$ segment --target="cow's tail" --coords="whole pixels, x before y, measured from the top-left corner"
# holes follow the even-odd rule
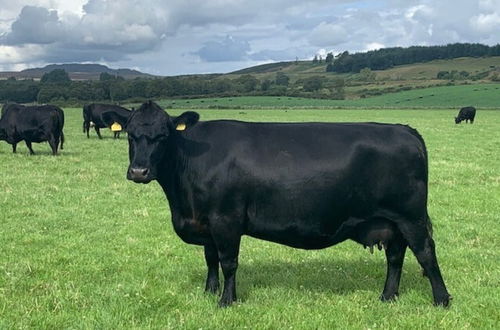
[[[60,144],[60,149],[63,150],[63,146],[65,139],[63,131],[61,129],[61,135],[60,139],[61,137]]]
[[[426,146],[425,142],[423,138],[417,130],[409,126],[407,126],[413,136],[415,136],[419,141],[421,145],[420,148],[421,155],[423,156],[423,163],[425,174],[424,172],[426,185],[428,184],[428,155]],[[430,236],[431,238],[433,233],[433,228],[430,216],[428,215],[427,210],[425,214],[426,216],[426,224],[427,230]]]
[[[64,113],[61,109],[60,125],[59,124],[61,134],[60,139],[60,149],[63,150],[63,145],[65,140],[64,131],[63,133],[64,123]]]

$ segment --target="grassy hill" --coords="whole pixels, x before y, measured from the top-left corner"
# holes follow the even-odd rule
[[[482,57],[478,58],[468,57],[445,60],[436,60],[424,63],[418,63],[407,65],[397,66],[391,69],[375,71],[378,79],[407,80],[435,79],[439,71],[466,71],[472,74],[488,71],[496,71],[500,72],[500,56],[493,57]],[[267,76],[281,72],[291,76],[300,75],[309,75],[336,76],[349,77],[356,76],[356,74],[343,74],[329,73],[325,72],[326,64],[314,64],[310,61],[300,61],[296,62],[282,62],[259,65],[230,73],[226,75],[236,75],[247,74]]]
[[[363,75],[354,73],[342,74],[327,72],[325,63],[319,64],[314,64],[310,61],[284,62],[260,65],[221,76],[223,78],[235,79],[244,74],[250,74],[262,81],[267,79],[271,81],[275,79],[278,72],[286,74],[290,79],[291,85],[311,77],[321,77],[325,91],[332,88],[334,82],[340,78],[345,80],[345,98],[349,100],[363,98],[367,98],[409,90],[451,85],[486,83],[491,83],[494,76],[500,77],[500,56],[494,57],[482,57],[478,58],[468,57],[445,60],[437,60],[424,63],[397,66],[386,70],[372,71],[373,79],[367,79]],[[466,77],[451,79],[436,79],[440,71],[464,73]],[[406,102],[406,98],[397,104]],[[359,101],[361,105],[366,101]]]

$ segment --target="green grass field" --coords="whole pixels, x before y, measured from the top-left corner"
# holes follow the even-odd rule
[[[264,96],[251,96],[235,97],[188,99],[165,100],[159,103],[164,106],[172,106],[176,108],[199,108],[218,107],[223,108],[228,107],[272,109],[295,108],[327,109],[338,108],[359,108],[363,109],[370,108],[400,109],[404,108],[431,109],[441,108],[446,109],[454,108],[458,109],[464,106],[472,105],[479,108],[494,109],[499,109],[500,83],[490,84],[476,84],[452,86],[446,86],[417,89],[394,93],[389,93],[362,99],[346,100],[313,99],[282,96],[278,97]]]
[[[58,157],[51,156],[48,144],[34,144],[35,155],[30,157],[24,144],[18,145],[18,154],[12,154],[10,145],[0,141],[0,329],[162,329],[175,328],[198,329],[242,328],[257,329],[403,328],[432,329],[479,329],[500,327],[500,151],[500,111],[478,110],[475,125],[454,125],[455,110],[202,110],[202,119],[229,118],[253,121],[377,121],[408,124],[418,129],[426,140],[430,159],[429,212],[433,220],[438,257],[446,284],[454,299],[449,309],[433,307],[430,283],[423,277],[413,254],[407,252],[398,302],[384,304],[378,300],[385,280],[385,257],[381,251],[372,255],[356,243],[348,242],[320,251],[303,251],[247,237],[243,238],[237,279],[239,300],[234,306],[224,309],[216,308],[218,297],[203,293],[206,270],[202,248],[185,244],[173,232],[166,200],[158,184],[141,185],[126,181],[125,174],[128,164],[126,138],[113,140],[109,131],[104,131],[105,139],[99,142],[94,132],[88,140],[81,131],[81,109],[66,109],[66,146]]]

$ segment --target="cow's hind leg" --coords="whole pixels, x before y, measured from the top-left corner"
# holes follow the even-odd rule
[[[379,298],[384,301],[394,300],[398,294],[399,286],[407,244],[402,234],[394,223],[387,218],[383,217],[372,217],[357,224],[351,236],[351,238],[366,247],[370,247],[370,251],[374,252],[372,247],[376,246],[380,249],[384,247],[387,260],[387,274],[383,292]]]
[[[412,251],[415,255],[419,263],[422,267],[431,284],[433,295],[435,305],[439,305],[448,306],[451,298],[446,288],[437,260],[435,249],[435,244],[425,223],[415,223],[407,220],[398,222],[398,226]]]
[[[87,138],[90,138],[89,132],[90,130],[90,122],[84,122],[84,134],[86,131]]]
[[[95,125],[95,130],[100,140],[101,138],[102,140],[102,136],[101,136],[99,128],[96,126]]]
[[[219,303],[219,307],[225,307],[231,305],[236,299],[236,273],[238,265],[238,259],[241,236],[238,226],[235,224],[234,220],[226,216],[217,216],[210,220],[210,229],[212,237],[217,249],[219,259],[224,277],[224,285],[222,294]]]
[[[12,146],[13,153],[16,153],[17,145],[17,143],[13,143]]]
[[[385,254],[387,259],[387,272],[386,279],[383,291],[380,297],[381,301],[390,301],[395,299],[398,295],[399,286],[401,277],[404,258],[407,247],[407,243],[399,232],[399,237],[387,242]]]
[[[54,137],[55,136],[51,136],[48,140],[50,146],[52,150],[52,154],[55,155],[57,154],[57,151],[59,143],[59,139]]]
[[[205,260],[208,268],[208,272],[206,281],[205,292],[215,293],[219,290],[219,259],[217,250],[214,244],[208,244],[210,245],[205,245],[204,250]]]
[[[32,143],[28,141],[25,141],[26,145],[30,152],[30,155],[33,155],[34,153],[33,149],[32,148]]]

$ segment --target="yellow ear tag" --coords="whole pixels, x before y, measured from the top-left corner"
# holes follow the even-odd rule
[[[185,130],[186,128],[186,124],[184,123],[180,123],[176,126],[176,130],[181,131]]]
[[[111,131],[115,132],[120,131],[122,130],[122,126],[119,123],[115,122],[111,125]]]

